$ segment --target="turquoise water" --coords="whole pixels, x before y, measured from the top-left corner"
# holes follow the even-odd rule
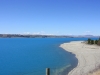
[[[66,52],[66,51],[59,47],[59,45],[65,42],[75,41],[82,40],[87,40],[87,38],[0,38],[0,75],[45,75],[45,70],[46,68],[50,68],[51,70],[51,75],[59,75],[68,73],[68,71],[72,69],[72,68],[76,66],[78,61],[77,60],[75,57],[75,55],[70,53],[71,52]]]

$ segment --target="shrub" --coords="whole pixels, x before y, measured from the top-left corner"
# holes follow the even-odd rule
[[[89,37],[88,39],[88,44],[92,43],[91,42],[91,39]]]
[[[100,47],[100,41],[99,39],[97,45],[99,45]]]
[[[95,40],[95,44],[99,43],[98,42],[98,40]]]
[[[94,40],[91,40],[91,44],[94,44]]]

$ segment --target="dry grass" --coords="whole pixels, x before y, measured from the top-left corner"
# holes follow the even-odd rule
[[[100,41],[99,39],[98,44],[100,47]]]
[[[98,70],[92,73],[87,74],[89,75],[100,75],[100,70]]]
[[[98,66],[97,67],[97,68],[90,72],[88,75],[100,75],[100,65]]]

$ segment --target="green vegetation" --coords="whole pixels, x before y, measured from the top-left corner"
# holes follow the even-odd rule
[[[91,40],[91,44],[94,44],[94,40]]]
[[[100,46],[100,38],[97,40],[93,40],[89,38],[88,38],[87,42],[88,40],[88,44],[96,44]]]
[[[89,37],[88,39],[88,44],[92,43],[91,42],[91,39]]]
[[[98,40],[95,40],[95,44],[99,43],[98,42]]]

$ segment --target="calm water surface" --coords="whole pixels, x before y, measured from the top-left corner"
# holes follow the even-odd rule
[[[77,58],[76,60],[75,55],[70,53],[71,52],[66,52],[66,51],[59,47],[59,45],[65,42],[76,41],[83,40],[87,40],[87,38],[0,38],[0,75],[45,75],[45,70],[46,68],[50,68],[51,70],[51,75],[59,75],[63,74],[63,75],[71,69],[77,65]]]

